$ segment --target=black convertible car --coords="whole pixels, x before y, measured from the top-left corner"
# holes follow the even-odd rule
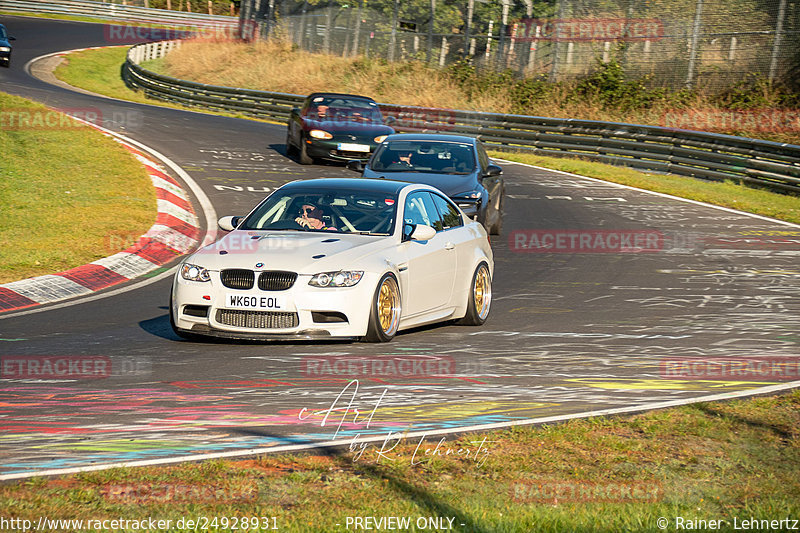
[[[10,41],[15,40],[15,38],[8,35],[6,28],[0,23],[0,65],[7,67],[10,65],[10,61],[12,48]]]
[[[375,148],[390,134],[395,130],[386,124],[393,121],[392,116],[385,122],[376,102],[370,98],[356,95],[333,93],[314,93],[306,97],[301,107],[293,108],[289,117],[286,145],[288,154],[297,154],[300,164],[312,164],[316,158],[342,161],[368,159]]]
[[[394,180],[428,184],[437,188],[449,196],[468,216],[477,218],[490,234],[499,235],[502,229],[503,217],[503,201],[505,190],[501,167],[490,160],[482,143],[473,137],[439,134],[396,134],[388,137],[378,148],[365,166],[358,160],[348,161],[347,168],[362,172],[362,176],[368,178],[384,178]]]

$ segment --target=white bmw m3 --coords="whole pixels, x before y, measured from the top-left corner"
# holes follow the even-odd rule
[[[483,225],[468,219],[448,197],[431,186],[383,180],[358,178],[305,180],[289,183],[273,192],[246,216],[220,218],[219,227],[230,232],[223,238],[185,258],[174,278],[170,307],[171,327],[182,337],[206,336],[274,340],[358,338],[374,342],[390,341],[398,331],[435,322],[458,319],[465,325],[482,325],[487,318],[492,298],[493,254]]]

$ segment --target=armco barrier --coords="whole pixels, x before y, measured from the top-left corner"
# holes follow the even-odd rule
[[[397,118],[395,126],[399,131],[438,132],[465,134],[479,138],[493,148],[510,151],[526,151],[544,155],[577,156],[617,165],[713,180],[738,180],[782,191],[800,192],[800,146],[726,135],[632,124],[426,108],[385,104],[379,104],[384,113]],[[246,114],[281,121],[287,120],[292,107],[300,104],[304,96],[299,95],[208,85],[178,79],[154,73],[140,66],[142,61],[163,56],[178,45],[178,40],[136,45],[130,49],[123,70],[127,85],[142,90],[149,97],[183,104]]]
[[[149,8],[127,5],[96,1],[82,0],[59,0],[55,2],[50,2],[39,0],[0,0],[0,11],[11,13],[39,13],[76,16],[105,20],[132,22],[144,24],[155,24],[165,26],[217,26],[221,24],[232,24],[238,26],[238,18],[227,16]]]

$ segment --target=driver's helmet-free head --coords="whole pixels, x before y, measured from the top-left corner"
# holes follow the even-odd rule
[[[322,209],[310,202],[304,202],[300,205],[299,212],[300,216],[306,215],[309,218],[313,218],[317,219],[322,220],[324,214]]]

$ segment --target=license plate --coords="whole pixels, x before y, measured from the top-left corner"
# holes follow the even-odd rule
[[[339,143],[338,150],[342,151],[361,152],[370,152],[370,146],[368,145],[359,144],[343,143]]]
[[[228,293],[226,296],[226,307],[236,309],[263,310],[281,310],[285,309],[285,303],[281,297],[269,296],[232,294]]]

